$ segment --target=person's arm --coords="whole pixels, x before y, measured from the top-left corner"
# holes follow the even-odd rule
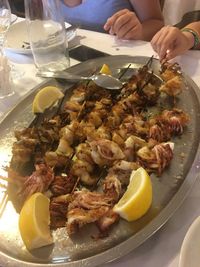
[[[121,10],[108,19],[105,25],[104,24],[104,29],[111,34],[116,34],[120,38],[126,39],[145,40],[150,41],[153,36],[164,24],[163,18],[160,5],[159,0],[130,0],[131,5],[132,5],[135,12],[125,9]]]
[[[146,0],[130,0],[131,3],[138,18],[142,25],[142,30],[143,40],[145,40],[150,41],[157,31],[161,29],[164,25],[164,21],[159,0],[150,0],[152,1]]]
[[[200,49],[200,21],[198,22],[194,22],[189,24],[181,30],[175,27],[171,26],[166,26],[161,29],[153,38],[151,42],[153,48],[158,54],[161,61],[165,58],[165,59],[169,60],[179,55],[184,53],[190,49]]]
[[[62,1],[65,2],[63,3],[69,7],[73,7],[81,4],[82,2],[82,0],[66,0]]]
[[[193,41],[193,45],[189,48],[191,49],[192,48],[196,49],[200,49],[200,21],[196,22],[194,22],[189,24],[182,29],[183,34],[190,33],[190,39],[194,40]]]

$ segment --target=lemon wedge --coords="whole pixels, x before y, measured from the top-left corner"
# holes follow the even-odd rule
[[[100,69],[100,73],[104,74],[111,75],[112,73],[108,65],[107,64],[103,64],[102,68]]]
[[[30,250],[51,244],[53,243],[53,241],[50,230],[49,225],[50,220],[49,207],[49,198],[44,195],[45,194],[39,193],[35,193],[29,198],[28,198],[24,204],[20,213],[19,220],[19,228],[22,239],[27,249]]]
[[[64,97],[64,95],[59,88],[58,88],[54,86],[48,86],[43,88],[35,95],[32,106],[32,109],[33,113],[43,113],[46,109],[50,107],[54,104],[60,99]]]
[[[151,180],[148,174],[144,168],[141,167],[131,173],[130,182],[125,193],[124,194],[117,204],[114,206],[113,210],[117,213],[123,218],[128,221],[133,221],[138,219],[144,215],[147,212],[151,205],[152,201],[152,187]]]

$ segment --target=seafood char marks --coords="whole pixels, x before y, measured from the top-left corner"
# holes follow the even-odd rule
[[[50,191],[51,195],[50,208],[51,228],[66,227],[69,236],[74,234],[86,224],[95,223],[101,233],[107,232],[110,228],[120,218],[113,211],[113,207],[119,200],[126,189],[129,182],[131,172],[142,166],[150,173],[155,173],[160,176],[169,165],[173,157],[173,144],[176,140],[176,136],[182,135],[189,122],[189,117],[186,112],[175,106],[171,109],[164,109],[156,115],[146,116],[145,112],[152,106],[156,107],[161,95],[167,99],[177,97],[183,90],[182,76],[178,66],[165,63],[161,68],[162,83],[149,69],[149,63],[139,69],[138,73],[134,74],[118,93],[98,87],[91,82],[77,85],[69,99],[63,105],[63,109],[50,119],[45,119],[41,126],[28,128],[15,132],[16,140],[12,149],[12,159],[9,167],[10,173],[15,173],[17,181],[21,188],[20,192],[24,199],[36,192],[45,192]],[[32,167],[28,174],[24,172],[28,164]],[[102,168],[105,173],[101,177]]]

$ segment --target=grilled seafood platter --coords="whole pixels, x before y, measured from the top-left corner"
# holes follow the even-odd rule
[[[99,87],[92,82],[87,82],[76,84],[71,91],[70,96],[66,97],[55,114],[50,117],[44,117],[40,123],[33,123],[27,127],[16,127],[14,132],[15,140],[12,146],[12,154],[10,162],[6,167],[7,177],[2,176],[2,180],[8,180],[8,191],[14,192],[14,201],[15,209],[19,212],[26,200],[36,192],[42,192],[50,197],[50,227],[53,233],[60,230],[65,231],[67,237],[72,240],[82,235],[82,232],[90,226],[95,228],[95,234],[88,234],[91,241],[108,238],[123,220],[113,211],[113,207],[123,195],[127,188],[132,171],[142,167],[149,173],[153,180],[162,181],[163,174],[168,173],[175,158],[176,145],[188,130],[191,120],[190,114],[179,105],[179,97],[184,94],[185,86],[184,81],[179,65],[166,62],[161,65],[159,71],[159,79],[151,69],[151,59],[132,73],[120,91],[111,91]],[[184,158],[184,153],[179,153],[178,158]]]

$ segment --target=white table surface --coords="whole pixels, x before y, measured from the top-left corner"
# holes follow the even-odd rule
[[[200,213],[200,180],[197,178],[195,185],[180,208],[175,213],[171,219],[155,234],[147,241],[128,255],[114,262],[102,265],[106,267],[159,267],[177,267],[178,263],[180,248],[184,237],[188,228],[193,221]],[[108,34],[97,33],[78,29],[77,34],[82,44],[89,46],[108,53],[114,55],[122,54],[136,56],[136,55],[145,56],[152,56],[154,53],[149,43],[140,41],[119,41],[114,36],[106,35]],[[0,100],[0,116],[2,116],[19,101],[21,97],[31,90],[44,79],[42,79],[35,76],[36,70],[31,56],[20,55],[9,53],[7,55],[11,61],[15,64],[16,68],[25,72],[22,78],[15,82],[14,87],[16,94],[7,99]],[[190,51],[185,55],[175,59],[180,63],[183,70],[200,86],[200,51]],[[77,64],[77,61],[71,60],[71,65]]]

